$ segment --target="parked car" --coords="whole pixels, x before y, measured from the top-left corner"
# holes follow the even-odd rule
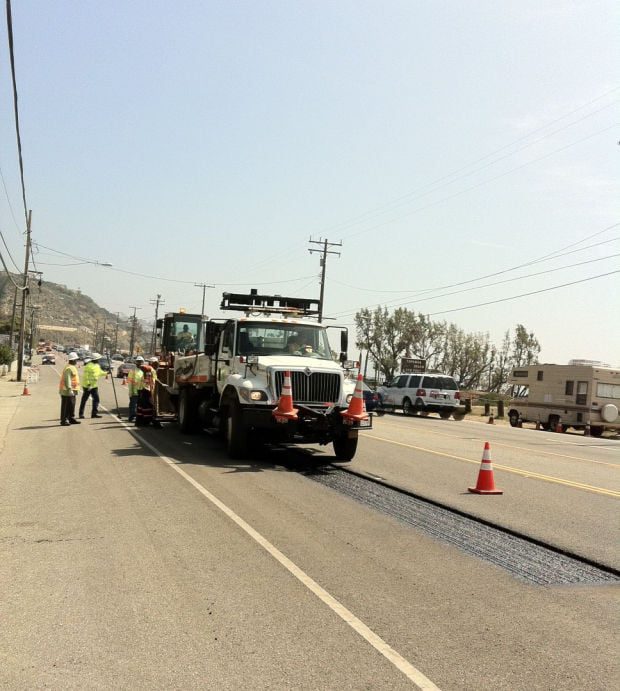
[[[127,376],[131,370],[135,369],[135,363],[126,361],[118,365],[116,374],[117,378],[123,378]]]
[[[379,403],[380,397],[376,391],[373,391],[364,381],[362,385],[363,389],[363,393],[366,410],[370,412],[374,411]]]
[[[397,375],[392,381],[381,386],[378,390],[383,406],[393,409],[402,408],[404,415],[426,415],[430,413],[438,413],[442,419],[447,419],[454,415],[455,419],[462,419],[465,410],[460,405],[460,394],[458,384],[451,376],[439,373],[422,373],[420,374],[405,374]]]
[[[41,364],[44,365],[55,365],[56,363],[55,355],[53,354],[43,354]]]
[[[116,361],[123,362],[125,358],[124,357],[123,355],[119,353],[116,353],[110,356],[112,361]]]

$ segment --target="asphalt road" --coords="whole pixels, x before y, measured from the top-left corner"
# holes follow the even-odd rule
[[[41,382],[31,387],[32,396],[20,397],[16,385],[1,385],[0,423],[7,426],[0,455],[0,586],[1,590],[0,681],[1,688],[262,689],[384,689],[417,688],[466,689],[610,689],[618,687],[618,586],[541,587],[525,584],[508,573],[309,480],[298,460],[308,455],[281,449],[257,461],[230,462],[220,441],[200,435],[185,438],[173,427],[136,433],[109,415],[68,428],[58,426],[57,375],[53,368],[41,368]],[[467,505],[467,509],[542,532],[581,549],[587,547],[586,535],[601,518],[592,554],[613,555],[615,498],[609,494],[498,469],[495,482],[506,491],[501,497],[474,497],[463,493],[474,483],[481,454],[480,435],[489,435],[495,463],[612,492],[620,448],[598,440],[589,442],[603,447],[561,447],[566,458],[556,458],[547,437],[506,429],[511,438],[473,424],[385,417],[365,436],[352,467],[406,484],[413,490]],[[572,512],[590,522],[577,539],[567,521]],[[105,405],[114,407],[110,380],[101,384]]]

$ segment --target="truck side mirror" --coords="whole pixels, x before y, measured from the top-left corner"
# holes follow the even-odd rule
[[[342,330],[344,331],[341,331],[341,350],[345,355],[345,360],[346,358],[346,354],[348,351],[348,333],[346,330]]]

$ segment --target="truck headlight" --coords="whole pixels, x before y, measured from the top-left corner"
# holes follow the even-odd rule
[[[245,388],[241,388],[239,391],[241,396],[245,401],[249,402],[264,401],[268,400],[268,396],[264,391]]]

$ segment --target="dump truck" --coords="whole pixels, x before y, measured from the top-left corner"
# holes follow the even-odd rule
[[[318,300],[259,294],[253,290],[249,293],[223,293],[220,310],[244,313],[233,318],[208,319],[182,312],[166,314],[157,324],[161,347],[161,358],[158,376],[161,383],[158,401],[160,419],[174,413],[181,431],[189,433],[201,428],[221,434],[225,439],[230,458],[244,458],[253,444],[332,444],[336,458],[341,461],[351,461],[356,453],[359,431],[373,427],[371,415],[350,416],[347,412],[355,392],[356,380],[350,373],[360,364],[347,359],[348,330],[344,327],[323,324],[317,321]],[[290,382],[295,413],[287,416],[278,415],[278,406],[286,380]],[[327,334],[340,332],[340,351],[333,351]]]

